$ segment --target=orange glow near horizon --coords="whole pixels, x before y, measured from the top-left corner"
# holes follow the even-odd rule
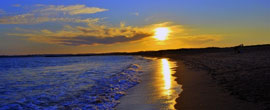
[[[168,27],[159,27],[154,30],[155,31],[155,35],[154,38],[160,41],[166,40],[167,39],[169,34],[171,31]]]

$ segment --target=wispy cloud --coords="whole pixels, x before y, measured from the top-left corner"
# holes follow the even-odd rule
[[[108,9],[101,8],[95,7],[87,7],[84,5],[76,5],[66,6],[62,5],[58,6],[53,5],[49,5],[49,6],[45,8],[40,10],[40,12],[47,12],[47,11],[49,12],[53,11],[66,13],[71,15],[86,14],[92,14],[100,12],[108,11]]]
[[[21,14],[13,16],[5,16],[0,18],[0,24],[36,24],[46,22],[54,22],[58,21],[63,22],[76,22],[81,23],[79,22],[90,23],[96,22],[101,18],[88,18],[82,19],[78,16],[74,16],[74,15],[83,14],[91,14],[106,11],[108,10],[106,9],[94,7],[87,7],[84,5],[74,5],[66,6],[62,5],[58,6],[52,5],[44,5],[40,4],[35,6],[37,8],[25,14]],[[0,13],[1,15],[1,10],[0,9]],[[2,12],[3,14],[4,12],[4,11]]]
[[[0,19],[0,24],[36,24],[46,22],[54,22],[59,21],[64,22],[68,22],[85,23],[94,23],[99,21],[99,18],[90,18],[84,19],[76,18],[72,18],[56,17],[49,17],[43,16],[37,17],[33,14],[21,14],[23,15],[19,15],[10,17],[4,17]]]
[[[19,36],[23,36],[29,38],[29,40],[33,40],[33,41],[49,43],[56,44],[74,46],[88,45],[105,44],[111,44],[125,42],[137,41],[153,35],[153,32],[149,31],[144,27],[136,27],[126,26],[122,25],[118,27],[108,27],[104,25],[96,25],[88,24],[90,25],[86,27],[82,27],[78,26],[77,27],[65,26],[62,30],[54,32],[46,29],[38,31],[33,32],[35,33],[21,33],[13,34],[15,33],[11,33],[7,35]]]
[[[181,42],[183,42],[183,43],[191,45],[192,44],[197,45],[204,44],[212,42],[216,42],[221,40],[222,36],[220,35],[204,34],[202,35],[187,35],[180,38]]]
[[[99,38],[101,37],[93,36],[80,36],[68,38],[64,37],[59,38],[55,41],[59,41],[59,44],[68,45],[76,46],[81,45],[86,45],[103,44],[111,44],[125,42],[135,41],[143,39],[143,38],[151,36],[151,34],[143,33],[134,33],[132,36],[128,37],[124,35],[115,36],[105,37]]]

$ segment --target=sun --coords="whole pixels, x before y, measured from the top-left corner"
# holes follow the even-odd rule
[[[156,38],[156,39],[161,41],[166,40],[170,32],[171,32],[169,28],[167,27],[159,27],[154,30],[155,31],[155,35],[154,38]]]

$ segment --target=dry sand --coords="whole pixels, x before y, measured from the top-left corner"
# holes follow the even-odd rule
[[[180,96],[177,100],[176,108],[180,110],[252,110],[269,109],[270,95],[270,49],[258,49],[254,48],[252,49],[248,49],[241,51],[243,53],[237,54],[232,51],[222,52],[207,52],[203,53],[181,54],[183,55],[175,54],[168,55],[166,56],[177,61],[178,65],[177,71],[175,75],[178,77],[177,81],[183,85],[183,91]]]
[[[176,76],[178,77],[177,81],[184,86],[182,86],[183,91],[180,95],[180,96],[177,100],[176,99],[177,103],[175,107],[178,110],[261,110],[261,108],[257,105],[237,99],[226,92],[214,82],[211,78],[207,73],[207,71],[199,70],[195,70],[187,67],[183,64],[181,60],[178,60],[178,67],[176,72]]]

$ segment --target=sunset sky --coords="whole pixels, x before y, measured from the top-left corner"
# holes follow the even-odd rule
[[[0,55],[37,54],[85,53],[121,52],[125,52],[183,48],[191,48],[215,46],[221,47],[238,45],[242,43],[246,45],[261,44],[270,44],[270,0],[0,0]]]

